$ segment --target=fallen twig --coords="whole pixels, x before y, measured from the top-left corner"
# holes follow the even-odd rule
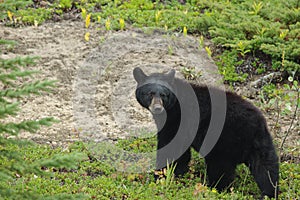
[[[273,72],[260,78],[250,83],[250,86],[255,88],[259,88],[268,83],[270,83],[275,79],[280,79],[282,75],[281,72]]]

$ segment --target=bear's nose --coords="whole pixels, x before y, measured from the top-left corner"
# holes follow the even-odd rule
[[[161,114],[164,110],[163,103],[160,97],[153,97],[153,98],[149,107],[149,109],[152,113],[153,114]]]
[[[160,104],[155,104],[154,107],[154,111],[157,112],[161,112],[163,108]]]
[[[159,105],[157,105],[157,104],[153,106],[152,109],[150,109],[153,114],[161,114],[162,113],[164,109],[163,106]]]

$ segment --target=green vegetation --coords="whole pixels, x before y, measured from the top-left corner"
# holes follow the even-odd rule
[[[152,173],[132,174],[119,172],[101,160],[89,156],[89,159],[82,160],[75,168],[64,168],[56,166],[48,167],[42,167],[43,171],[50,175],[47,176],[36,173],[28,173],[20,175],[10,182],[9,187],[21,193],[30,192],[36,195],[42,195],[46,196],[53,195],[57,195],[52,199],[62,199],[67,198],[65,194],[78,194],[82,193],[93,199],[178,199],[197,199],[201,198],[210,199],[256,199],[259,195],[259,191],[246,166],[242,165],[237,169],[239,175],[230,189],[230,192],[219,193],[214,189],[209,189],[205,184],[205,165],[203,159],[199,158],[196,152],[193,152],[193,158],[190,169],[190,173],[184,177],[174,179],[167,171],[165,172],[166,178],[155,182]],[[50,158],[57,154],[67,156],[72,152],[76,152],[80,151],[85,154],[90,155],[84,143],[75,143],[66,150],[62,152],[61,148],[51,149],[47,146],[27,145],[22,146],[14,144],[10,145],[9,150],[17,152],[22,155],[26,155],[25,165],[31,166],[35,164],[37,160]],[[300,169],[298,164],[294,163],[283,162],[281,165],[281,199],[296,199],[300,194],[298,189],[300,186]],[[131,145],[136,147],[132,149],[133,153],[138,151],[138,146],[144,146],[144,142],[148,140],[150,142],[145,146],[156,146],[152,137],[148,139],[143,139],[131,140]],[[119,147],[128,148],[129,142],[122,140],[118,142]],[[4,160],[3,165],[10,165],[10,162]],[[148,147],[148,151],[156,149],[154,147]],[[1,182],[1,186],[8,186]],[[83,196],[77,196],[78,198]]]
[[[199,1],[195,0],[189,0],[183,5],[174,0],[163,3],[159,1],[153,2],[149,0],[138,0],[124,1],[116,0],[112,1],[106,0],[70,0],[38,1],[34,3],[29,0],[5,0],[0,5],[0,19],[8,25],[18,26],[24,24],[32,24],[37,25],[56,16],[61,16],[65,13],[74,10],[78,12],[83,12],[82,17],[86,20],[87,13],[90,14],[91,19],[94,23],[94,27],[101,27],[106,30],[121,30],[125,29],[127,25],[138,27],[153,27],[162,28],[171,31],[187,32],[191,34],[200,34],[211,38],[217,48],[221,50],[221,53],[212,52],[226,83],[245,82],[249,73],[259,74],[271,71],[282,71],[286,72],[290,75],[294,74],[299,79],[300,57],[300,26],[299,22],[300,14],[300,6],[299,0],[290,0],[286,1],[276,0],[266,0],[258,2],[253,0],[243,1],[236,0],[234,1],[222,0],[218,1],[208,0]],[[251,71],[247,69],[241,70],[236,69],[248,65],[249,61],[254,69]],[[254,64],[259,62],[259,66]],[[260,66],[264,66],[263,70]],[[229,61],[233,60],[238,62]]]
[[[0,120],[1,118],[0,128],[0,196],[5,199],[34,199],[41,198],[38,192],[27,188],[23,186],[22,182],[26,176],[41,177],[50,177],[51,174],[41,169],[46,168],[60,168],[64,167],[67,169],[76,167],[76,162],[82,159],[83,154],[75,152],[71,154],[65,155],[60,154],[57,150],[49,151],[49,147],[44,148],[44,155],[40,155],[40,147],[28,142],[12,139],[22,131],[35,132],[42,126],[48,126],[57,121],[51,117],[40,119],[25,120],[18,122],[13,122],[10,117],[16,116],[20,108],[20,99],[33,94],[38,95],[51,90],[54,86],[55,81],[29,81],[36,72],[36,71],[23,70],[30,65],[33,65],[36,58],[29,57],[6,59],[0,58]],[[1,47],[8,48],[12,48],[16,43],[12,41],[0,40]],[[51,193],[49,193],[43,196],[47,199],[58,198],[63,198],[69,196],[61,193],[56,196],[50,197]]]
[[[117,0],[65,0],[43,1],[21,0],[2,0],[0,4],[0,19],[5,25],[14,27],[30,25],[38,26],[48,20],[62,19],[65,13],[78,13],[87,30],[85,40],[89,40],[89,29],[95,28],[108,31],[125,30],[131,27],[151,27],[180,32],[184,35],[191,34],[199,36],[199,48],[205,48],[207,52],[215,60],[226,83],[232,84],[245,82],[255,75],[262,75],[272,72],[285,72],[286,76],[280,77],[281,86],[271,83],[263,85],[257,105],[266,111],[275,112],[277,117],[291,115],[293,116],[290,127],[279,145],[281,151],[283,150],[284,142],[291,130],[297,112],[300,108],[299,92],[300,46],[300,0],[264,0],[260,1],[250,0],[189,0],[183,5],[175,1],[153,2],[149,0],[133,0],[129,1]],[[56,120],[49,118],[15,123],[9,121],[10,117],[16,115],[20,108],[20,102],[24,96],[46,92],[54,87],[54,81],[28,81],[37,71],[23,70],[29,65],[33,65],[36,58],[26,57],[10,59],[0,59],[0,161],[0,199],[82,199],[87,197],[91,199],[243,199],[256,199],[260,194],[246,166],[240,166],[237,173],[239,175],[228,192],[219,194],[213,189],[209,189],[205,183],[205,164],[194,151],[189,174],[182,178],[175,179],[170,175],[173,168],[161,173],[167,177],[155,182],[151,173],[131,174],[119,172],[111,166],[88,151],[84,143],[76,143],[66,149],[48,147],[14,139],[21,130],[35,132],[40,126],[52,124]],[[286,161],[281,162],[280,199],[297,199],[300,195],[300,167],[298,162]],[[119,140],[116,146],[130,152],[150,152],[155,150],[155,138],[139,139]],[[187,79],[194,79],[202,75],[194,69],[183,67],[182,71]],[[16,43],[12,41],[0,40],[1,49],[12,49]],[[204,46],[204,37],[214,42],[211,46]],[[293,152],[299,152],[299,147],[295,147]],[[170,46],[169,53],[173,54]]]

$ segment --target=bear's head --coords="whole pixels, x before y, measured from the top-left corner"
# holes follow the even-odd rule
[[[169,72],[165,74],[163,73],[154,73],[148,76],[138,67],[133,70],[133,75],[137,83],[136,96],[137,100],[141,105],[149,110],[154,115],[158,115],[172,108],[175,104],[177,100],[175,94],[174,86],[175,78],[175,70],[173,69]]]

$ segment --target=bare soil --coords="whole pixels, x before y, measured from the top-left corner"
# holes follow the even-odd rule
[[[136,84],[132,75],[132,70],[139,65],[146,73],[167,71],[172,68],[176,69],[178,77],[183,77],[179,70],[183,67],[194,67],[202,72],[202,76],[197,80],[203,83],[223,87],[220,77],[217,72],[217,68],[203,49],[199,49],[197,38],[181,36],[148,29],[140,30],[133,29],[119,32],[109,32],[95,28],[85,29],[83,22],[71,21],[62,21],[58,22],[49,22],[37,27],[32,26],[28,27],[11,28],[0,24],[0,38],[18,41],[17,47],[11,52],[2,52],[1,58],[11,58],[17,56],[40,56],[36,66],[29,67],[42,72],[34,78],[58,80],[57,87],[53,93],[25,98],[22,102],[22,111],[11,120],[17,121],[23,119],[36,119],[47,116],[52,116],[61,121],[50,127],[43,127],[37,134],[21,133],[20,138],[29,138],[40,143],[48,143],[54,145],[64,145],[74,141],[83,140],[93,140],[97,141],[110,140],[132,136],[146,137],[151,133],[155,134],[155,127],[148,111],[141,108],[136,101],[134,95]],[[273,113],[264,113],[273,132],[277,132],[274,136],[279,144],[283,136],[284,130],[288,129],[292,117],[279,118],[280,128],[272,129],[276,121]],[[299,115],[286,143],[293,147],[299,147]],[[84,35],[87,31],[91,33],[89,41],[85,41]],[[247,89],[237,88],[243,94]]]

